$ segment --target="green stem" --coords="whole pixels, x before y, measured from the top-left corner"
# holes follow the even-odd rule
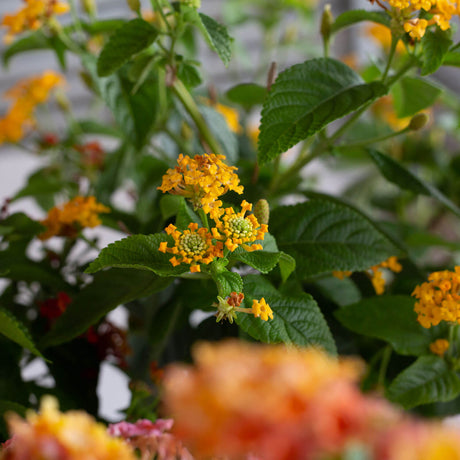
[[[399,41],[399,38],[392,34],[391,44],[388,59],[387,64],[381,79],[381,80],[384,84],[386,80],[390,69],[391,68],[391,64],[395,55],[396,48]]]
[[[383,389],[385,386],[385,379],[392,352],[392,349],[390,345],[387,345],[384,350],[383,353],[379,371],[378,380],[378,386]]]
[[[170,24],[169,23],[165,14],[164,13],[163,9],[160,4],[158,0],[152,0],[152,5],[154,9],[158,11],[169,32],[172,33],[172,29]]]
[[[182,103],[194,122],[203,140],[209,147],[214,154],[224,154],[221,147],[209,129],[193,98],[185,86],[180,79],[176,78],[172,86],[173,91]]]
[[[202,225],[208,229],[209,231],[209,225],[206,213],[204,211],[201,207],[198,211],[198,213],[202,222]]]
[[[371,144],[384,141],[395,137],[410,131],[409,126],[408,126],[398,131],[390,133],[386,135],[372,138],[346,144],[342,145],[338,145],[337,148],[341,149],[342,148],[347,148],[364,147]]]
[[[75,0],[69,0],[70,10],[71,17],[76,29],[81,37],[83,40],[85,36],[84,30],[81,23],[77,10],[75,3]]]

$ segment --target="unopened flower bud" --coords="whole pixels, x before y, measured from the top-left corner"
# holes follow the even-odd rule
[[[320,32],[325,42],[328,42],[330,38],[332,25],[334,21],[333,14],[332,16],[331,9],[331,5],[329,4],[325,4],[321,20]]]
[[[81,0],[81,6],[84,12],[90,16],[92,17],[96,15],[96,5],[95,0]]]
[[[69,112],[70,110],[70,102],[65,93],[59,90],[55,92],[55,98],[58,105],[61,110],[65,112]]]
[[[269,219],[269,215],[270,211],[269,208],[269,204],[266,199],[261,199],[255,204],[254,209],[254,214],[260,224],[264,224],[268,225]]]
[[[199,8],[201,7],[201,0],[181,0],[181,3],[187,6],[198,9]]]
[[[129,8],[134,12],[137,13],[139,13],[141,7],[140,0],[126,0]]]
[[[417,131],[423,128],[427,123],[429,119],[428,115],[425,113],[419,113],[415,115],[414,115],[410,121],[409,126],[409,130],[413,131]]]

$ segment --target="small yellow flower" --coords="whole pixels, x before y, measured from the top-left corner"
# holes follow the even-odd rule
[[[106,213],[111,212],[109,208],[97,202],[94,196],[84,197],[78,196],[59,207],[54,207],[48,212],[48,216],[40,222],[48,229],[38,237],[42,240],[50,239],[53,236],[64,236],[72,238],[76,237],[80,230],[87,227],[90,228],[96,227],[102,223],[99,217],[99,213]]]
[[[449,347],[449,343],[447,340],[443,339],[437,339],[437,340],[432,343],[431,343],[429,347],[431,352],[438,355],[442,357],[445,354]]]
[[[112,437],[108,434],[105,426],[97,422],[89,415],[81,411],[70,411],[66,413],[59,413],[57,399],[47,396],[42,399],[40,413],[27,412],[26,421],[15,414],[10,414],[7,419],[11,435],[14,436],[10,445],[0,454],[0,458],[10,460],[31,459],[29,460],[50,459],[82,460],[86,459],[99,460],[135,460],[136,456],[130,446],[120,439]]]
[[[415,304],[414,309],[418,316],[417,320],[423,327],[427,328],[438,325],[442,321],[460,324],[460,297],[459,293],[460,285],[460,266],[456,266],[454,272],[446,270],[432,273],[428,276],[428,281],[416,286],[412,294],[418,300]]]
[[[169,193],[183,196],[191,202],[195,209],[201,208],[207,213],[217,209],[223,204],[218,198],[230,190],[234,191],[239,194],[243,193],[243,188],[239,183],[239,179],[234,171],[238,168],[229,166],[224,163],[225,156],[212,154],[197,155],[193,158],[180,154],[177,161],[178,165],[174,169],[169,169],[163,177],[162,185],[157,188],[165,193]]]
[[[263,240],[268,228],[266,224],[259,224],[257,218],[252,214],[245,217],[245,213],[252,210],[252,205],[244,200],[241,205],[241,211],[236,213],[232,207],[226,208],[223,216],[212,215],[216,223],[216,227],[212,229],[214,238],[221,240],[225,240],[225,245],[230,251],[234,251],[238,246],[242,246],[245,250],[250,251],[259,250],[263,249],[261,244],[255,244],[249,245],[246,243],[251,243],[257,240]]]
[[[383,294],[385,286],[385,279],[383,275],[382,269],[388,269],[396,273],[400,272],[402,269],[402,267],[398,260],[396,256],[391,256],[391,257],[377,265],[371,267],[365,272],[370,279],[375,291],[377,295]],[[333,271],[332,274],[335,278],[342,279],[351,276],[352,272],[350,271]]]
[[[65,14],[69,11],[69,4],[54,0],[24,0],[25,6],[13,14],[6,14],[3,18],[0,26],[8,28],[7,33],[4,39],[5,43],[10,43],[14,38],[14,36],[29,30],[38,30],[42,25],[47,23],[53,16]]]
[[[221,242],[213,243],[213,238],[211,233],[205,227],[198,228],[198,224],[194,223],[190,223],[187,230],[179,231],[175,226],[171,224],[165,229],[166,233],[174,238],[175,245],[172,248],[168,247],[166,242],[160,243],[159,252],[174,254],[170,261],[173,266],[181,265],[181,263],[190,264],[190,272],[201,272],[200,264],[208,264],[213,261],[215,257],[223,257],[223,246]]]
[[[254,317],[259,317],[264,321],[268,321],[269,318],[273,320],[273,312],[269,305],[266,302],[264,298],[261,298],[260,301],[255,299],[253,301],[252,307],[252,311],[254,315]]]

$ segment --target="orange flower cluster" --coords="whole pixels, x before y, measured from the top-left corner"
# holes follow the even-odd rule
[[[86,413],[78,411],[70,411],[64,414],[59,412],[57,402],[53,397],[45,397],[42,401],[40,414],[29,412],[24,420],[15,414],[9,415],[7,419],[10,431],[13,436],[12,441],[0,453],[0,460],[29,460],[48,459],[71,460],[135,460],[136,457],[131,447],[123,441],[112,437],[108,434],[104,425],[98,423]]]
[[[98,215],[101,213],[106,213],[111,212],[109,208],[97,202],[94,196],[84,197],[78,196],[66,203],[61,207],[54,207],[48,212],[48,216],[41,223],[48,229],[38,237],[42,240],[46,240],[54,236],[63,236],[75,238],[82,229],[87,227],[92,228],[97,226],[102,223]]]
[[[377,265],[371,267],[365,272],[370,279],[373,286],[377,295],[383,294],[385,286],[385,278],[384,280],[382,269],[388,269],[398,274],[402,269],[402,267],[397,258],[398,257],[392,256],[391,257]],[[333,271],[332,275],[340,279],[351,276],[352,272],[350,271]]]
[[[36,106],[46,101],[51,91],[58,86],[64,83],[63,77],[52,71],[45,71],[43,75],[22,80],[4,94],[6,98],[13,100],[12,104],[6,115],[0,118],[0,145],[5,142],[17,142],[23,138],[27,129],[34,126],[35,122],[33,115]]]
[[[63,14],[69,12],[69,4],[56,0],[24,0],[25,6],[13,14],[8,14],[4,16],[0,25],[8,29],[7,33],[4,39],[5,43],[10,43],[14,38],[14,36],[29,30],[38,30],[42,25],[47,23],[53,16]]]
[[[351,458],[351,452],[356,452],[360,458],[376,460],[443,460],[460,458],[460,430],[446,427],[437,422],[426,422],[412,418],[387,402],[376,397],[362,394],[355,384],[360,372],[360,363],[349,359],[341,361],[328,356],[317,349],[296,349],[278,345],[270,346],[239,341],[230,341],[213,344],[199,344],[193,351],[195,366],[173,365],[166,369],[164,398],[167,411],[174,417],[177,436],[182,439],[196,459],[223,458],[230,460],[253,458],[268,460],[321,460],[335,458]]]
[[[290,460],[320,458],[329,458],[340,452],[351,441],[371,441],[373,431],[379,426],[396,420],[400,417],[382,401],[364,398],[354,384],[361,372],[361,363],[350,359],[339,361],[316,349],[302,349],[288,348],[283,345],[269,346],[238,341],[228,341],[215,344],[200,344],[193,349],[195,366],[174,365],[166,369],[165,384],[165,400],[167,411],[174,417],[177,436],[182,439],[197,459],[216,457],[220,458],[239,459],[250,453],[256,457],[266,460]]]
[[[168,169],[163,178],[162,185],[158,187],[161,191],[183,196],[191,202],[195,209],[201,208],[208,214],[212,209],[219,208],[223,203],[217,198],[226,193],[227,191],[232,190],[239,194],[243,193],[243,188],[239,183],[239,179],[234,171],[238,168],[228,166],[224,163],[225,157],[221,155],[209,154],[197,155],[193,158],[180,154],[177,161],[178,165],[173,169]]]
[[[427,328],[438,325],[442,321],[460,324],[460,266],[456,266],[454,272],[448,270],[431,273],[428,278],[428,282],[425,282],[415,288],[412,294],[417,300],[414,309],[418,316],[417,320],[423,327]]]
[[[198,224],[194,223],[190,223],[187,230],[179,231],[175,226],[171,224],[165,229],[166,233],[174,238],[175,245],[171,248],[167,246],[167,242],[160,243],[159,251],[165,253],[167,252],[175,255],[169,260],[174,267],[182,263],[190,264],[190,272],[201,272],[200,264],[208,264],[213,261],[215,257],[223,257],[223,245],[221,242],[213,243],[211,233],[205,228],[198,228]]]
[[[447,30],[451,27],[450,23],[452,16],[460,14],[460,5],[457,1],[447,0],[387,0],[387,4],[396,9],[400,16],[404,21],[404,30],[414,39],[421,39],[425,33],[428,26],[436,25],[443,31]],[[427,13],[431,16],[427,19],[418,17],[423,12]],[[378,0],[370,0],[372,3],[376,2],[381,6],[385,6]]]

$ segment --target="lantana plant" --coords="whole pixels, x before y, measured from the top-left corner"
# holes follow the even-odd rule
[[[20,0],[0,21],[4,36],[3,66],[16,66],[18,56],[35,57],[37,49],[55,58],[55,69],[43,69],[2,90],[6,107],[0,117],[0,147],[24,149],[41,163],[19,190],[13,190],[0,202],[0,410],[1,459],[84,458],[140,458],[381,459],[441,459],[439,452],[460,452],[458,431],[405,413],[409,409],[424,417],[456,414],[460,397],[459,268],[460,167],[459,98],[453,76],[460,66],[459,45],[455,38],[460,3],[452,0],[361,0],[360,8],[346,11],[340,0],[323,6],[312,0],[226,0],[209,15],[209,0],[126,0],[122,17],[106,19],[97,0]],[[129,379],[130,403],[107,430],[93,418],[103,418],[97,391],[102,364],[115,366]],[[85,111],[74,103],[70,84],[78,75],[92,105]],[[370,48],[361,53],[343,46],[347,34]],[[120,326],[110,315],[116,308],[125,309],[126,323]],[[24,377],[32,363],[44,370],[31,380]],[[252,31],[256,54],[244,41],[246,27]],[[224,344],[193,344],[228,339]],[[37,205],[28,212],[25,199]]]

